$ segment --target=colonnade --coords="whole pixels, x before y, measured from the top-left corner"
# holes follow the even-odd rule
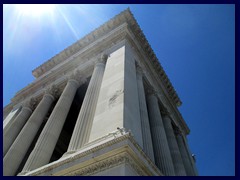
[[[16,175],[19,167],[23,160],[41,125],[53,104],[56,99],[58,100],[37,140],[37,141],[26,162],[20,174],[21,175],[40,167],[49,163],[55,147],[58,140],[78,87],[86,81],[78,69],[69,77],[66,85],[60,96],[59,88],[54,85],[48,88],[37,106],[34,106],[33,100],[26,102],[12,124],[8,131],[4,132],[3,175]],[[144,74],[138,65],[136,78],[138,89],[139,104],[141,123],[141,127],[143,135],[143,150],[150,159],[154,162],[164,175],[175,176],[195,175],[188,152],[181,133],[176,134],[173,127],[169,114],[163,112],[160,107],[158,97],[155,90],[151,89],[145,92],[143,80]],[[71,138],[67,151],[64,155],[70,154],[75,152],[82,147],[88,142],[101,86],[108,55],[102,55],[100,59],[95,64],[92,76],[89,83]]]
[[[164,175],[171,176],[193,176],[197,175],[192,164],[191,163],[190,156],[183,138],[184,134],[179,131],[178,129],[174,129],[170,115],[167,111],[160,108],[163,108],[159,106],[159,101],[158,97],[157,92],[154,88],[150,87],[147,88],[147,92],[145,93],[143,80],[144,74],[139,65],[137,65],[137,78],[139,99],[140,117],[141,117],[143,137],[143,151],[148,155],[150,159],[154,159],[156,166],[162,171]]]
[[[12,132],[4,132],[4,146],[3,175],[15,175],[35,136],[58,93],[55,86],[50,88],[45,93],[42,99],[34,111],[28,107],[24,106],[18,116],[14,120],[15,124],[13,123],[10,128]],[[79,86],[85,82],[84,78],[78,70],[68,77],[68,82],[60,96],[52,112],[39,137],[20,174],[23,175],[30,171],[40,167],[49,163],[51,157],[61,132],[75,95]],[[82,105],[68,149],[67,153],[71,153],[82,147],[88,140],[92,122],[97,102],[97,100],[104,72],[106,61],[108,57],[107,55],[103,55],[95,64],[94,70],[86,93]],[[14,137],[10,135],[14,133]]]

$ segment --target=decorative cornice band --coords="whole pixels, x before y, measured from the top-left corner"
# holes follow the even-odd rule
[[[62,159],[62,160],[55,164],[55,163],[49,166],[51,167],[47,167],[50,165],[47,165],[41,169],[37,170],[34,172],[29,172],[25,175],[35,176],[36,175],[40,175],[47,171],[51,171],[51,170],[56,168],[60,166],[73,161],[74,160],[81,158],[90,154],[97,151],[109,146],[113,145],[117,143],[128,139],[146,160],[151,167],[153,169],[157,172],[160,172],[159,176],[160,175],[162,175],[162,174],[159,170],[153,163],[146,155],[141,148],[136,142],[131,134],[129,132],[125,134],[115,138],[111,140],[97,146],[83,152],[75,155],[68,155],[70,156],[65,158],[67,159]],[[72,172],[68,172],[70,173],[66,175],[68,175],[71,173],[75,173],[76,171]],[[80,148],[79,152],[81,150]],[[108,134],[107,136],[109,136]],[[138,173],[140,173],[139,171]]]
[[[146,172],[145,174],[141,169],[127,153],[122,153],[124,154],[119,154],[121,155],[111,157],[96,163],[93,165],[89,165],[89,166],[73,172],[65,174],[67,176],[87,176],[92,175],[105,170],[112,168],[121,164],[127,163],[128,164],[141,176],[146,176]]]
[[[43,74],[51,69],[58,64],[59,64],[69,57],[75,53],[79,51],[97,39],[104,35],[110,31],[115,27],[116,27],[125,22],[127,22],[134,33],[135,35],[143,45],[143,49],[144,49],[149,58],[152,62],[155,69],[160,75],[161,79],[165,79],[163,82],[171,98],[175,103],[179,107],[182,103],[177,94],[165,72],[162,67],[146,38],[129,8],[128,8],[108,21],[98,28],[88,34],[84,37],[73,44],[49,60],[32,71],[32,73],[36,78],[41,76]]]
[[[68,68],[65,69],[67,69],[72,68],[70,69],[75,69],[78,65],[75,61],[71,67],[68,62],[72,60],[77,56],[79,55],[83,55],[81,58],[89,60],[90,58],[95,59],[97,54],[104,51],[112,46],[112,44],[105,44],[105,46],[98,46],[99,42],[103,43],[107,43],[109,38],[114,36],[116,40],[117,40],[115,43],[121,41],[126,35],[126,23],[124,23],[117,27],[112,31],[104,36],[101,37],[92,43],[87,46],[86,46],[80,51],[73,55],[65,61],[61,63],[67,64]],[[40,77],[34,82],[25,87],[16,93],[16,94],[11,100],[14,104],[25,99],[29,94],[30,91],[35,92],[42,88],[46,84],[48,84],[48,82],[52,82],[57,81],[62,78],[62,76],[68,72],[69,72],[69,70],[65,71],[64,72],[60,70],[62,72],[56,76],[55,71],[57,70],[50,70],[54,72],[55,73],[51,73],[47,72],[46,77],[45,75]],[[55,66],[58,67],[63,64],[59,64]],[[88,69],[91,66],[87,66]],[[49,74],[54,74],[53,76]],[[118,38],[116,39],[116,35]],[[79,69],[81,69],[80,66]]]

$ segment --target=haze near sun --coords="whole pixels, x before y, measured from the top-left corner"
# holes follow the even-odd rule
[[[56,5],[52,4],[16,4],[15,7],[18,12],[22,15],[31,16],[37,16],[37,17],[45,15],[52,13],[53,13],[54,9],[55,11]]]

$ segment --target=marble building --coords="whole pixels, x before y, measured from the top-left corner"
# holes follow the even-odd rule
[[[130,10],[126,9],[122,12],[78,41],[44,63],[32,71],[35,80],[30,84],[16,93],[9,104],[3,108],[3,175],[8,176],[81,176],[167,176],[196,176],[197,172],[194,159],[188,146],[187,137],[190,131],[178,109],[182,103],[134,17]]]

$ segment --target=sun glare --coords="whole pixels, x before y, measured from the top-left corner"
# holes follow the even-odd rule
[[[49,14],[53,12],[55,8],[55,5],[53,4],[19,4],[15,5],[16,8],[19,13],[23,15],[36,16],[40,16]]]

